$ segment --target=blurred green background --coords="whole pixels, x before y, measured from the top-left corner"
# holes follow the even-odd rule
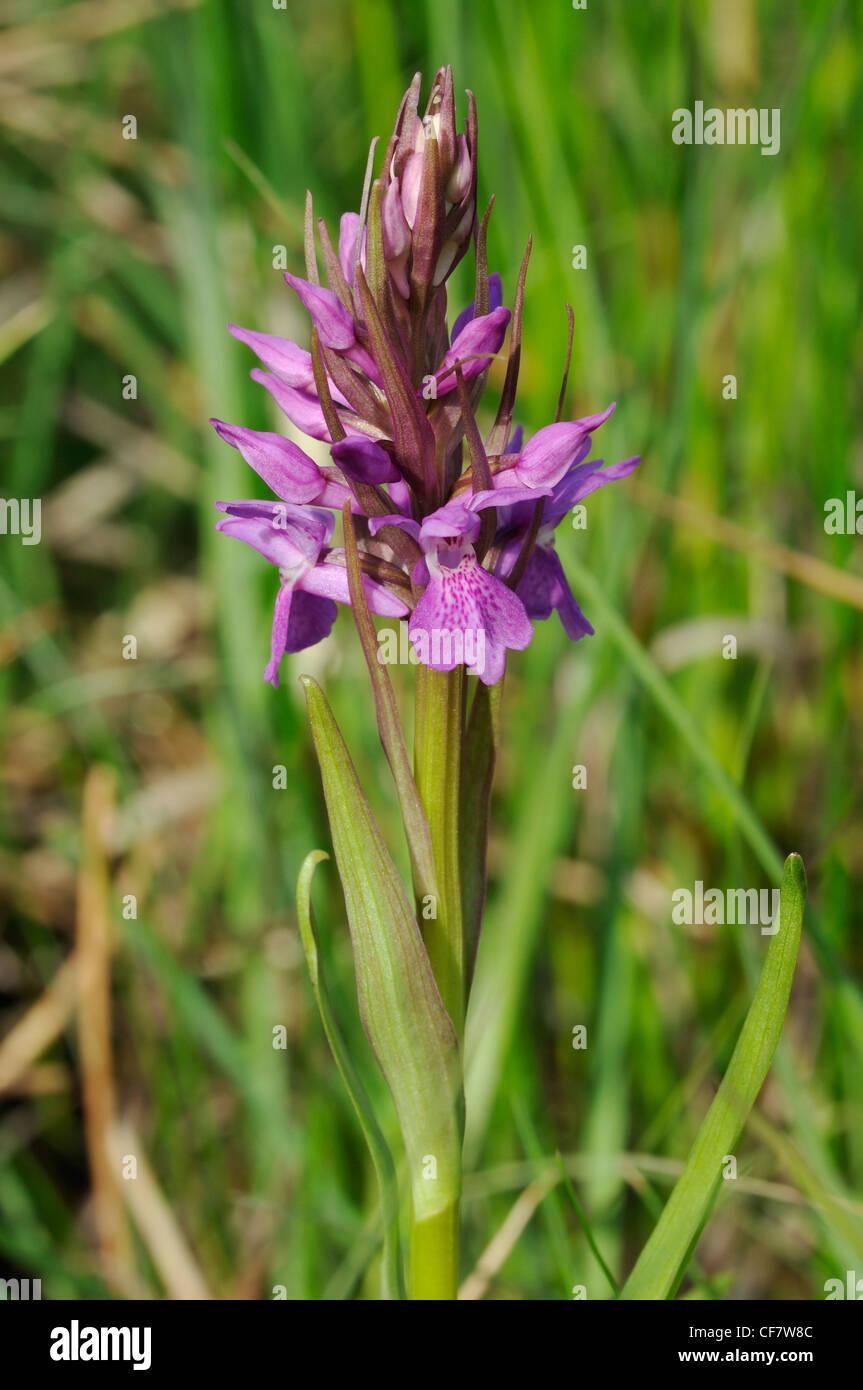
[[[575,12],[566,1],[362,0],[271,0],[4,1],[0,4],[2,494],[43,500],[41,545],[0,537],[0,701],[2,705],[0,1274],[41,1277],[44,1297],[235,1297],[346,1298],[374,1294],[374,1179],[313,1007],[291,901],[300,859],[329,840],[296,674],[308,668],[321,678],[392,844],[399,833],[355,633],[344,615],[326,644],[285,664],[278,694],[262,682],[274,588],[269,566],[213,534],[213,499],[257,495],[251,472],[207,427],[208,415],[259,428],[281,428],[227,322],[300,336],[306,331],[272,258],[279,244],[299,272],[305,187],[330,223],[358,204],[369,138],[387,135],[410,76],[447,62],[478,98],[481,206],[495,193],[488,256],[510,300],[526,238],[535,237],[526,296],[519,417],[533,430],[554,414],[572,302],[576,332],[567,414],[619,407],[597,441],[607,459],[643,454],[637,477],[591,499],[587,531],[561,533],[559,548],[598,635],[571,647],[555,619],[510,664],[494,815],[491,884],[469,1042],[469,1117],[463,1270],[472,1298],[607,1297],[555,1165],[561,1150],[610,1267],[625,1276],[661,1208],[732,1049],[765,944],[755,927],[674,926],[670,906],[675,887],[774,887],[781,855],[800,850],[809,871],[811,907],[783,1045],[682,1292],[695,1298],[823,1298],[825,1280],[863,1267],[863,1008],[861,1004],[861,540],[824,532],[824,501],[863,486],[860,413],[861,8],[825,0],[790,7],[777,0],[609,0]],[[694,103],[781,109],[781,152],[672,144],[671,112]],[[324,867],[317,890],[329,973],[357,1061],[395,1132],[355,1011],[350,953],[334,870]],[[138,1179],[111,1187],[111,1154],[138,1158]],[[111,943],[112,1044],[100,1014]],[[465,261],[453,311],[471,296]],[[588,789],[573,790],[573,765],[588,767]],[[722,659],[725,635],[737,636],[737,659]]]

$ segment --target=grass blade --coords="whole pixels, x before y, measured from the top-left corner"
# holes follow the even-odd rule
[[[724,1156],[732,1151],[764,1081],[781,1034],[797,957],[806,893],[805,871],[801,857],[792,853],[785,862],[782,882],[779,931],[772,937],[756,991],[725,1076],[690,1151],[684,1170],[620,1295],[627,1300],[660,1300],[672,1297],[680,1283],[718,1193]]]

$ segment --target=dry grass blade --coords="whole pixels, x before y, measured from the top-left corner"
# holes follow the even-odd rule
[[[461,1286],[458,1296],[459,1301],[472,1301],[481,1299],[510,1254],[540,1204],[557,1183],[558,1177],[554,1171],[550,1170],[537,1178],[519,1195],[501,1226],[480,1257],[474,1269]]]
[[[209,1300],[211,1296],[204,1277],[144,1154],[140,1138],[128,1121],[114,1121],[105,1136],[105,1155],[118,1184],[117,1190],[126,1203],[141,1237],[164,1283],[167,1295],[171,1300],[184,1301]],[[120,1177],[123,1169],[133,1157],[135,1161],[134,1177]]]
[[[83,790],[82,856],[78,882],[76,935],[77,945],[78,1024],[86,1143],[90,1167],[97,1238],[105,1278],[115,1287],[124,1285],[123,1273],[131,1267],[131,1243],[125,1214],[108,1158],[107,1137],[115,1119],[115,1093],[111,1038],[111,936],[110,881],[105,847],[114,805],[113,776],[107,768],[98,765],[89,771]]]
[[[816,557],[753,534],[737,524],[682,499],[663,494],[643,483],[632,481],[628,486],[635,500],[660,515],[682,525],[696,528],[719,542],[760,560],[811,588],[857,608],[863,609],[863,577],[839,569]]]
[[[56,1039],[73,1016],[76,997],[76,964],[73,956],[60,967],[50,984],[12,1028],[0,1044],[0,1092],[10,1089],[17,1084],[36,1060]]]

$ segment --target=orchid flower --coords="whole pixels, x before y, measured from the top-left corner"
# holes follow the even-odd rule
[[[282,658],[329,638],[340,604],[350,608],[366,662],[381,741],[391,769],[410,853],[413,893],[403,885],[328,704],[312,678],[302,677],[350,930],[362,1022],[399,1114],[411,1200],[410,1289],[414,1299],[456,1297],[463,1110],[461,1058],[465,1013],[484,904],[490,792],[497,754],[501,689],[508,657],[529,647],[535,625],[556,611],[573,641],[593,632],[568,585],[554,546],[554,529],[595,490],[632,472],[636,457],[607,467],[590,458],[594,436],[615,407],[568,421],[555,418],[525,441],[514,424],[529,246],[508,307],[500,274],[488,273],[484,220],[477,219],[477,118],[471,93],[465,129],[457,130],[452,71],[437,72],[424,114],[420,114],[420,74],[405,94],[376,176],[373,144],[359,210],[342,214],[336,247],[307,200],[304,275],[285,273],[288,290],[309,316],[309,347],[270,333],[229,325],[229,331],[258,357],[251,377],[265,388],[296,431],[317,443],[317,461],[288,435],[212,420],[221,438],[239,452],[274,497],[217,502],[219,531],[256,549],[277,571],[270,655],[263,676],[276,687]],[[313,851],[300,870],[297,914],[323,1024],[370,1146],[379,1182],[383,1246],[382,1296],[399,1297],[403,1287],[395,1164],[354,1061],[346,1058],[327,993],[310,900],[312,873],[325,852]],[[416,669],[415,748],[408,754],[398,701],[379,647],[372,614],[406,622]],[[475,295],[448,328],[447,280],[473,246]],[[505,356],[503,389],[490,429],[481,433],[478,415],[492,360]],[[344,544],[331,545],[339,512]]]

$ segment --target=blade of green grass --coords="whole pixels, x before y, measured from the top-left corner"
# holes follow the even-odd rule
[[[685,1168],[620,1295],[627,1300],[657,1300],[672,1297],[680,1283],[717,1196],[722,1178],[723,1159],[732,1152],[769,1069],[783,1026],[795,968],[801,932],[806,891],[805,871],[800,856],[791,854],[785,862],[782,881],[779,931],[772,937],[759,983],[725,1076],[690,1151]]]

